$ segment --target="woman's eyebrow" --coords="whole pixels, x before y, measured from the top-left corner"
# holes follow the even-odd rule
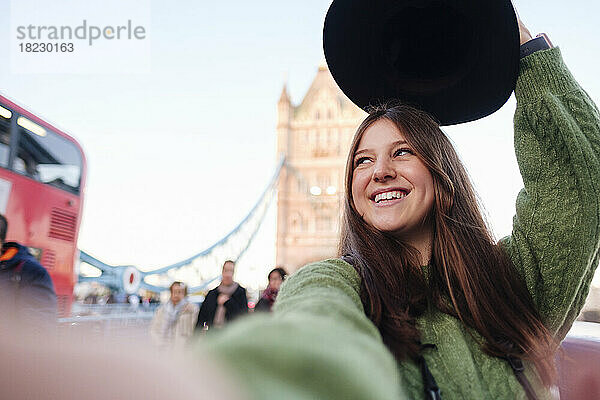
[[[372,150],[370,149],[363,149],[358,151],[357,151],[354,156],[356,157],[358,155],[362,153],[368,152]]]
[[[393,143],[392,143],[391,147],[395,147],[399,145],[407,144],[408,143],[404,140],[400,140]],[[371,152],[373,150],[369,149],[364,149],[357,151],[354,155],[355,157],[360,154],[367,152]]]

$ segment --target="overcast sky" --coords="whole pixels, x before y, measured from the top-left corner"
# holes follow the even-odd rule
[[[147,23],[147,46],[139,56],[105,57],[100,43],[89,65],[101,66],[100,72],[40,73],[44,65],[35,65],[34,73],[24,73],[9,62],[0,63],[0,92],[65,130],[82,144],[87,157],[88,171],[83,220],[79,240],[79,247],[106,262],[119,265],[132,264],[146,270],[177,262],[211,245],[238,224],[254,204],[270,179],[276,163],[275,150],[276,103],[286,78],[293,101],[299,103],[309,86],[323,57],[321,43],[322,24],[329,0],[231,2],[125,0],[116,11],[108,3],[65,0],[50,2],[19,0],[39,7],[31,8],[32,17],[53,21],[86,19],[91,22],[120,25],[130,19]],[[521,184],[512,148],[512,116],[515,105],[511,99],[498,113],[477,122],[447,129],[470,172],[498,236],[509,234],[515,198]],[[521,15],[533,33],[545,31],[560,48],[571,71],[596,102],[600,100],[599,60],[600,48],[596,30],[600,2],[588,0],[575,2],[530,0],[515,2]],[[244,263],[257,275],[273,267],[274,258],[274,216],[273,212]],[[10,0],[0,0],[0,52],[7,57],[11,50]],[[60,7],[66,4],[78,4],[67,13]],[[45,3],[54,5],[49,10],[39,11]],[[253,284],[267,281],[255,278]]]

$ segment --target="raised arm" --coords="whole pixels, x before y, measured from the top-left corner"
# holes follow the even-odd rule
[[[516,90],[517,108],[515,115],[515,150],[525,187],[518,195],[512,235],[501,242],[524,279],[545,324],[560,340],[565,336],[584,303],[598,259],[600,216],[600,116],[594,103],[574,79],[564,64],[558,48],[535,52],[521,60],[521,68]]]

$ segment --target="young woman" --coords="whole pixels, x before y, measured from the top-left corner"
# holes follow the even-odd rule
[[[600,118],[598,110],[564,65],[558,48],[534,52],[522,59],[516,90],[515,149],[525,187],[518,196],[512,234],[496,244],[484,221],[467,174],[448,139],[429,115],[406,106],[376,108],[364,121],[354,137],[347,164],[345,205],[339,259],[327,260],[304,267],[282,286],[272,320],[241,324],[214,343],[213,351],[241,371],[251,393],[258,398],[271,398],[252,382],[277,381],[288,398],[423,399],[493,398],[498,399],[550,398],[555,376],[553,359],[558,343],[564,338],[584,303],[598,259],[600,224]],[[261,326],[262,342],[240,344],[244,331],[251,330],[254,323]],[[239,361],[251,356],[255,365],[277,367],[253,369]],[[521,43],[532,38],[521,24]]]

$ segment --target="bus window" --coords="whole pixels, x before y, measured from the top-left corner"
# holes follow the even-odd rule
[[[9,158],[10,132],[10,121],[11,115],[10,111],[0,106],[0,167],[7,167]]]
[[[13,166],[14,170],[31,178],[58,188],[77,194],[79,193],[82,164],[82,157],[76,145],[56,133],[42,129],[33,131],[19,127],[19,133],[18,148]]]

